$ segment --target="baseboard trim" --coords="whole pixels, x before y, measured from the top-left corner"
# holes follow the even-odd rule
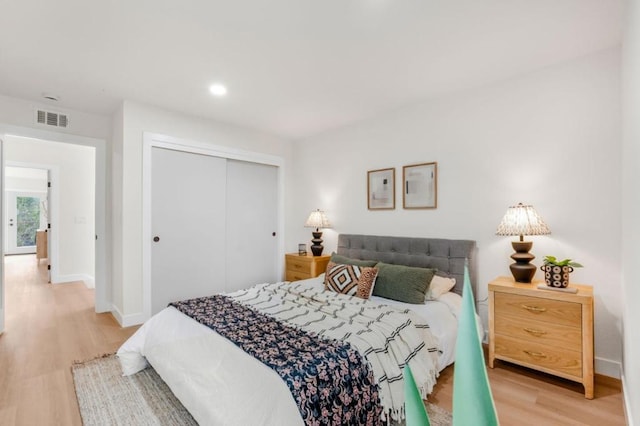
[[[634,426],[635,424],[632,417],[631,405],[631,401],[629,399],[629,394],[625,378],[624,370],[625,369],[621,368],[621,379],[622,385],[623,401],[623,405],[627,426]]]
[[[622,391],[622,385],[621,380],[614,377],[609,376],[596,373],[594,376],[596,384],[599,384]]]
[[[130,314],[126,315],[122,314],[120,310],[114,305],[112,305],[112,310],[111,312],[114,317],[121,327],[127,327],[132,326],[139,325],[145,322],[145,318],[143,313]]]
[[[85,275],[84,281],[87,288],[91,289],[95,289],[95,279],[93,276]]]
[[[595,360],[595,372],[598,374],[618,379],[620,379],[621,366],[620,362],[604,358],[596,357]]]
[[[59,275],[52,278],[52,284],[56,285],[59,284],[69,283],[70,282],[83,281],[88,288],[95,288],[95,278],[87,274],[69,274],[67,275]]]

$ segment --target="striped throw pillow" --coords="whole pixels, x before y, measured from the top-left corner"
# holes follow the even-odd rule
[[[365,299],[369,298],[373,290],[378,271],[375,267],[362,267],[354,265],[337,264],[329,261],[325,276],[325,289],[347,295],[359,297]]]

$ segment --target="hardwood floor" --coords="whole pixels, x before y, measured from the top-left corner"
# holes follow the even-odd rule
[[[134,327],[122,329],[110,314],[95,314],[94,309],[94,292],[81,282],[55,285],[48,284],[45,263],[38,264],[34,255],[20,255],[5,257],[5,285],[6,305],[5,331],[0,337],[0,425],[80,425],[81,422],[70,369],[73,361],[90,359],[101,354],[113,352],[135,331]]]
[[[111,314],[95,314],[93,290],[86,289],[83,283],[73,283],[53,286],[46,283],[46,271],[43,263],[38,267],[34,255],[6,257],[6,331],[0,338],[0,425],[81,425],[70,369],[73,360],[86,360],[105,353],[113,352],[135,331],[135,327],[121,329]],[[585,400],[581,385],[505,363],[497,363],[496,369],[487,369],[501,425],[625,425],[619,382],[597,376],[594,400]],[[443,408],[452,409],[453,382],[453,366],[443,371],[429,400]]]
[[[605,376],[596,375],[595,396],[593,400],[585,399],[583,385],[549,375],[507,363],[497,361],[494,369],[488,368],[488,375],[497,411],[501,425],[544,426],[559,425],[602,425],[613,426],[626,424],[623,409],[623,398],[619,381]],[[452,411],[453,379],[454,366],[449,366],[441,373],[434,391],[429,397],[429,401]]]

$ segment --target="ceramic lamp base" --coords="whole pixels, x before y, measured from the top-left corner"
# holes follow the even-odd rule
[[[532,247],[532,242],[528,241],[512,241],[512,247],[516,252],[511,255],[511,258],[516,262],[510,265],[510,269],[516,282],[525,283],[531,283],[536,271],[536,266],[529,263],[536,257],[528,252]]]
[[[312,244],[310,248],[312,253],[313,253],[313,256],[319,256],[322,254],[323,248],[322,244],[323,240],[321,239],[322,235],[322,232],[318,231],[314,231],[316,232],[312,232],[313,237],[312,241],[311,239]]]

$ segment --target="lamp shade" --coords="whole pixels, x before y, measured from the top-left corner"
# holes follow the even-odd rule
[[[520,203],[518,205],[509,207],[497,229],[496,235],[505,236],[540,235],[547,235],[551,233],[549,228],[536,211],[533,206]]]
[[[531,205],[524,205],[520,202],[518,205],[509,207],[500,224],[495,234],[502,236],[519,236],[519,241],[512,241],[512,246],[515,251],[510,257],[516,262],[510,265],[510,269],[516,282],[525,283],[531,283],[536,271],[536,267],[529,263],[536,257],[529,252],[534,244],[530,241],[524,241],[523,235],[546,235],[551,233],[548,227]]]
[[[331,228],[331,225],[324,212],[317,209],[316,211],[312,211],[309,216],[304,226],[306,227],[319,229],[322,228]]]

